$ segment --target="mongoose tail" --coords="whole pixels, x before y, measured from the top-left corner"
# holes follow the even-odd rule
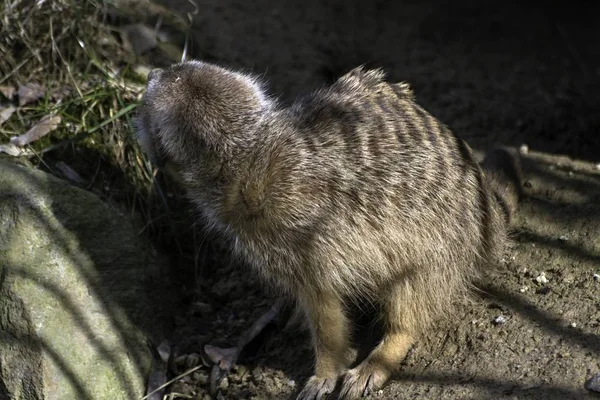
[[[481,164],[483,171],[499,205],[500,205],[505,215],[508,224],[510,224],[517,208],[523,197],[522,188],[523,179],[520,158],[517,152],[504,147],[495,147],[489,150]]]

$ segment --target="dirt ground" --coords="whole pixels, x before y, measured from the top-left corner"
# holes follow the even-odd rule
[[[483,150],[494,143],[516,146],[527,144],[529,149],[524,161],[526,198],[518,211],[514,235],[515,243],[499,266],[491,266],[470,304],[458,305],[451,321],[440,321],[430,334],[413,348],[398,373],[384,389],[372,397],[384,399],[573,399],[600,398],[584,389],[585,380],[600,370],[600,276],[600,236],[600,45],[600,28],[596,23],[597,7],[591,2],[524,3],[504,1],[473,2],[413,1],[346,1],[288,0],[284,1],[196,0],[199,9],[194,21],[192,56],[264,74],[273,92],[286,102],[296,95],[330,81],[358,64],[385,67],[391,80],[406,80],[411,84],[420,103],[465,138],[474,149]],[[179,354],[201,353],[203,344],[233,345],[240,332],[269,307],[269,300],[243,266],[229,265],[216,244],[209,245],[193,289],[186,294],[187,311],[178,318],[176,347]],[[278,321],[252,344],[237,367],[222,384],[221,396],[227,399],[286,399],[294,394],[310,374],[312,362],[307,334],[295,328],[282,329],[286,321]],[[175,385],[171,391],[207,399],[209,368],[203,368]],[[194,9],[187,0],[162,1],[181,14]]]

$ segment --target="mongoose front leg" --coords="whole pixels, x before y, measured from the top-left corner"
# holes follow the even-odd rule
[[[315,373],[307,382],[296,400],[307,400],[320,399],[334,390],[338,379],[345,371],[347,366],[346,354],[348,349],[349,339],[349,326],[347,318],[344,313],[343,305],[340,299],[333,294],[320,292],[316,294],[305,295],[301,300],[310,325],[315,355]]]

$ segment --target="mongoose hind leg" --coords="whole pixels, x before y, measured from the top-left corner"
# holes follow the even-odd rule
[[[310,326],[316,361],[314,374],[307,382],[296,400],[306,400],[321,399],[334,390],[339,377],[345,372],[348,364],[347,355],[347,350],[349,346],[349,324],[340,298],[333,294],[321,292],[317,294],[313,293],[302,296],[302,301]]]
[[[402,306],[403,297],[400,292],[400,287],[396,287],[392,292],[382,311],[385,323],[385,330],[382,340],[360,364],[346,373],[341,389],[339,398],[344,400],[357,399],[375,391],[381,388],[395,371],[408,352],[414,341],[414,335],[407,331],[405,321],[406,316]]]

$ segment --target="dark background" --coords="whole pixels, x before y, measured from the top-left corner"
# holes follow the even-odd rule
[[[593,161],[599,161],[600,95],[600,26],[597,22],[599,7],[596,1],[528,2],[506,1],[354,1],[285,0],[281,1],[197,0],[198,12],[194,17],[191,56],[262,74],[270,82],[272,93],[286,100],[336,78],[353,67],[362,64],[386,69],[391,80],[406,80],[411,84],[421,104],[454,129],[475,148],[495,143],[518,145],[526,142],[531,149],[564,154]],[[187,0],[162,0],[173,9],[185,13],[194,9]]]

